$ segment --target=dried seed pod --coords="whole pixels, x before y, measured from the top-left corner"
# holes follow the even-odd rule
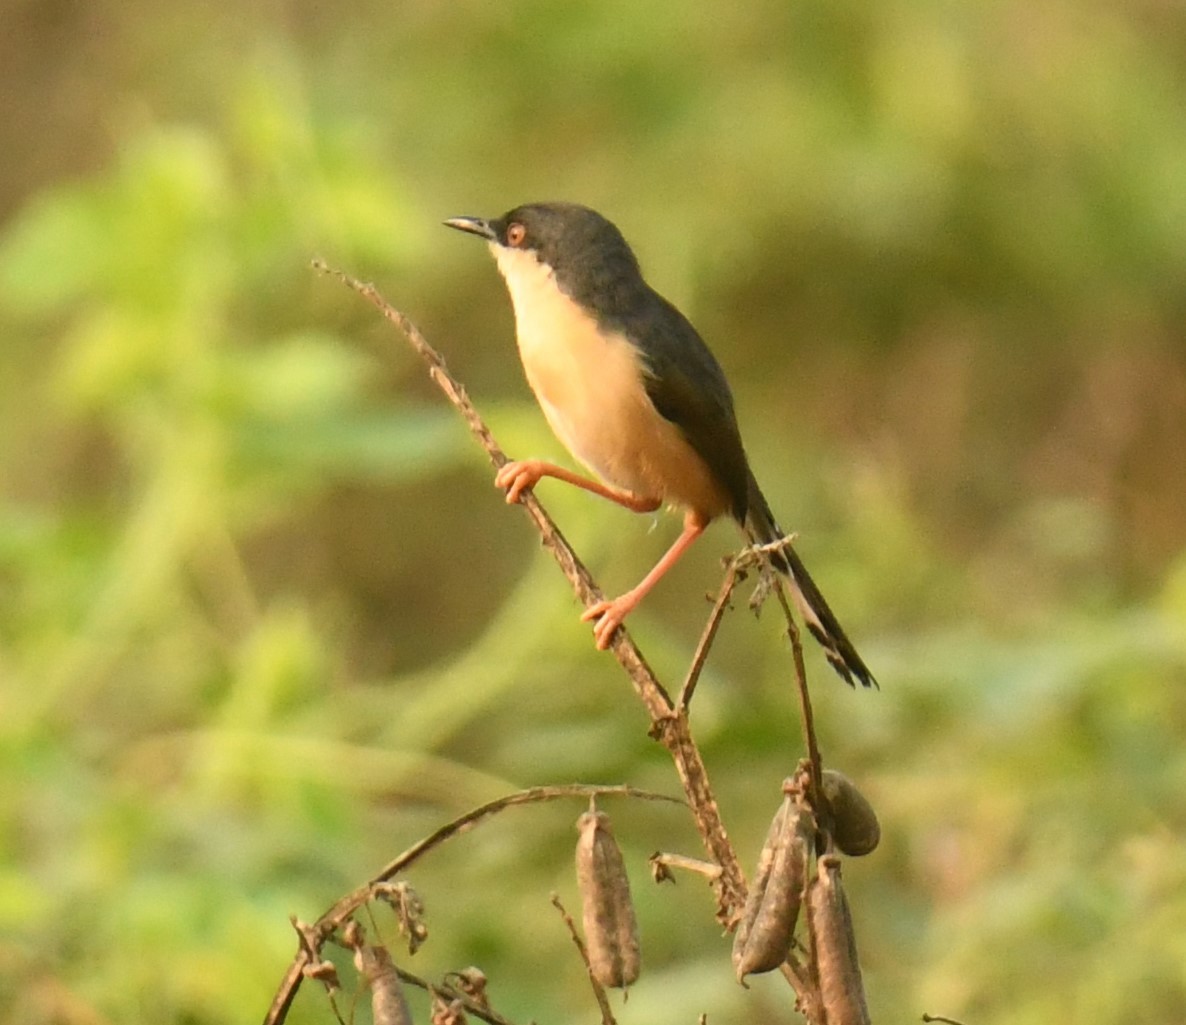
[[[608,815],[592,810],[581,815],[577,825],[579,836],[576,852],[577,879],[582,901],[582,918],[591,973],[598,983],[607,987],[627,987],[638,978],[640,967],[639,937],[625,866],[612,832]]]
[[[872,806],[851,780],[842,773],[834,770],[824,770],[822,777],[823,795],[829,806],[833,817],[833,839],[837,847],[844,853],[851,856],[861,856],[872,852],[878,845],[880,838],[880,825]]]
[[[831,853],[818,858],[816,876],[808,889],[808,918],[819,979],[821,997],[828,1025],[870,1025],[848,902],[842,886],[839,857]]]
[[[354,962],[357,969],[372,991],[372,1014],[374,1025],[412,1025],[412,1019],[397,972],[385,947],[362,944],[354,949]]]
[[[808,858],[815,829],[814,819],[798,793],[787,792],[771,823],[733,944],[732,958],[739,983],[748,975],[774,970],[784,962],[790,950],[805,882]]]

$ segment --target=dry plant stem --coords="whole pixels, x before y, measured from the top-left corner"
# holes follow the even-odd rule
[[[744,568],[764,558],[767,551],[791,543],[793,535],[775,543],[748,547],[730,560],[724,579],[698,644],[687,675],[679,693],[677,709],[686,711],[716,635],[721,620],[736,587],[744,578]],[[805,744],[811,766],[811,798],[814,807],[820,807],[819,799],[822,792],[822,763],[814,726],[814,717],[806,677],[800,634],[780,579],[774,576],[772,582],[787,623],[787,634],[791,645]]]
[[[687,674],[678,696],[676,708],[685,712],[689,705],[718,629],[725,610],[728,606],[733,592],[742,576],[740,555],[730,561],[725,577],[699,641]]]
[[[457,988],[449,984],[435,985],[396,965],[395,970],[401,981],[417,987],[429,993],[440,993],[454,1000],[460,1001],[466,1012],[485,1021],[491,1025],[514,1025],[511,1021],[479,1003]]]
[[[797,993],[797,1008],[809,1025],[822,1025],[826,1023],[820,998],[818,980],[813,977],[810,969],[802,964],[793,952],[780,968],[780,972]]]
[[[714,885],[718,920],[727,925],[744,903],[746,892],[744,876],[728,838],[711,790],[703,761],[692,738],[686,715],[679,712],[625,629],[618,629],[610,649],[630,679],[651,720],[651,735],[663,743],[671,754],[700,833],[710,857],[722,867],[721,876]],[[443,358],[427,341],[406,315],[392,307],[372,285],[357,280],[317,260],[312,264],[316,270],[332,275],[373,304],[389,322],[395,325],[427,364],[431,378],[463,416],[469,428],[497,468],[508,460],[466,394],[464,387],[448,372]],[[585,608],[603,599],[602,592],[533,493],[525,491],[520,503],[540,534],[543,546],[553,555]]]
[[[602,1025],[617,1025],[611,1010],[605,988],[601,984],[594,975],[593,970],[585,944],[582,940],[573,920],[564,907],[557,894],[553,893],[551,897],[551,902],[561,916],[568,930],[572,940],[586,969],[594,995],[599,1007],[602,1019]]]
[[[775,592],[786,619],[788,637],[790,641],[801,713],[801,722],[811,768],[811,803],[814,808],[822,808],[822,764],[815,731],[812,707],[807,681],[799,630],[794,620],[781,580],[775,580]]]
[[[921,1019],[924,1022],[937,1022],[946,1023],[946,1025],[962,1025],[964,1024],[954,1019],[940,1016],[934,1016],[924,1013]]]
[[[709,862],[673,853],[659,852],[651,856],[650,862],[669,868],[677,868],[700,876],[711,881],[719,877],[721,870],[719,865]]]
[[[334,994],[330,993],[328,997],[332,1011],[339,1025],[347,1025],[346,1019],[343,1016],[338,1006],[336,998]],[[352,1002],[350,1016],[352,1022],[354,1015],[354,1006]]]
[[[707,853],[722,871],[712,884],[717,905],[716,917],[723,926],[731,928],[746,899],[746,882],[725,828],[700,754],[691,734],[686,705],[696,684],[687,685],[680,704],[675,706],[625,629],[617,630],[610,649],[628,676],[651,721],[650,734],[669,750]],[[428,366],[429,375],[460,414],[497,469],[509,460],[469,399],[463,386],[449,373],[442,357],[427,341],[408,317],[385,301],[372,284],[364,283],[315,259],[314,269],[333,276],[374,305],[404,336]],[[519,502],[540,535],[542,545],[552,554],[583,605],[588,607],[604,598],[601,591],[533,492],[526,491]],[[819,792],[820,766],[798,633],[780,588],[780,599],[787,615],[809,753],[812,761],[814,798]],[[807,970],[791,956],[781,970],[796,991],[800,1008],[810,1023],[821,1021],[817,990]],[[300,965],[295,963],[286,980],[272,1011],[284,1000],[280,1015],[270,1013],[265,1025],[278,1025],[300,982]],[[712,630],[702,644],[705,658],[722,614],[717,612]]]
[[[297,953],[278,989],[264,1021],[265,1025],[281,1025],[304,977],[304,969],[318,960],[322,947],[352,916],[374,898],[376,888],[410,866],[425,854],[452,838],[467,832],[484,819],[515,806],[552,800],[617,795],[640,799],[680,803],[671,797],[627,786],[573,785],[537,787],[515,793],[475,808],[443,826],[406,850],[386,865],[374,879],[341,898],[312,925],[293,921],[300,940]]]

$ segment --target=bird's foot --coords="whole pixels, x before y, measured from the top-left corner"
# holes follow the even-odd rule
[[[581,622],[595,621],[594,630],[595,647],[599,650],[607,650],[618,627],[622,625],[626,617],[638,604],[641,596],[635,596],[632,591],[627,593],[613,600],[601,600],[588,607],[581,616]]]
[[[506,500],[509,505],[519,503],[523,492],[534,487],[542,477],[548,475],[550,465],[538,459],[508,461],[497,471],[494,482],[496,486],[506,490]]]

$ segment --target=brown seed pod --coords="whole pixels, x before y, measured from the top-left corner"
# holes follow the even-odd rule
[[[787,793],[771,823],[733,944],[732,958],[739,983],[746,975],[767,972],[778,968],[785,960],[790,950],[804,887],[808,858],[815,829],[814,819],[798,793]]]
[[[877,847],[880,839],[880,825],[872,806],[851,780],[842,773],[834,770],[824,770],[822,774],[822,785],[823,795],[829,806],[833,817],[833,840],[841,852],[854,857],[869,854]]]
[[[372,991],[372,1014],[374,1025],[412,1025],[412,1019],[397,972],[386,948],[376,945],[361,944],[354,949],[355,966]]]
[[[818,858],[816,876],[808,890],[808,919],[826,1019],[829,1025],[870,1025],[848,902],[842,886],[839,857],[833,853]]]
[[[608,815],[592,810],[581,815],[577,825],[579,836],[576,851],[577,880],[582,900],[582,918],[590,970],[597,982],[606,987],[626,987],[636,981],[640,970],[640,954],[638,930],[623,858],[613,835]]]

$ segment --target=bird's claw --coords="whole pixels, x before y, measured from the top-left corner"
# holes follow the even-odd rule
[[[534,487],[544,475],[542,462],[536,460],[508,461],[497,471],[494,482],[496,486],[506,490],[506,500],[509,505],[519,503],[523,492]]]
[[[599,650],[608,649],[615,633],[638,602],[631,600],[628,594],[612,600],[601,600],[588,607],[581,616],[581,622],[595,621],[594,630],[595,647]]]

